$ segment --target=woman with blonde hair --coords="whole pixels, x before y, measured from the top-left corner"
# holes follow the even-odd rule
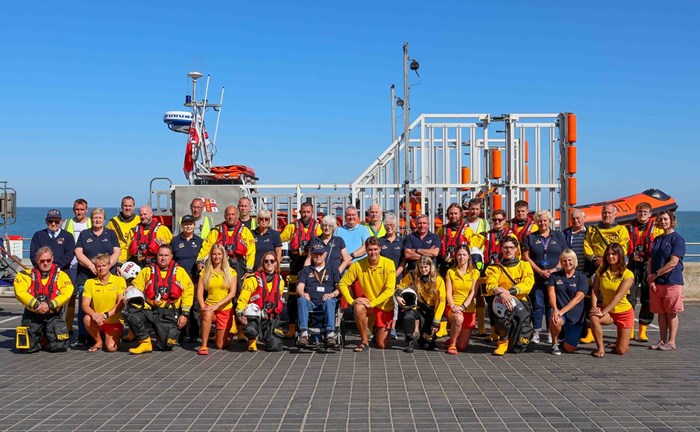
[[[456,248],[454,266],[448,270],[445,279],[448,319],[450,323],[450,336],[447,353],[456,355],[458,351],[464,351],[468,348],[471,332],[476,323],[475,302],[475,293],[480,274],[479,270],[473,267],[469,248],[465,245],[461,245]]]
[[[226,251],[223,245],[214,244],[209,254],[209,258],[205,267],[202,271],[197,286],[197,301],[200,307],[202,344],[197,354],[208,355],[208,341],[212,323],[215,319],[216,331],[215,342],[217,349],[224,349],[228,344],[227,336],[232,325],[232,300],[236,294],[237,284],[237,274],[229,265]],[[205,301],[204,294],[205,289],[208,293]]]
[[[416,267],[413,272],[406,275],[402,280],[395,294],[396,300],[403,311],[403,323],[406,336],[406,347],[404,351],[409,353],[414,351],[414,347],[416,340],[422,349],[431,350],[435,349],[435,334],[439,328],[440,322],[445,309],[446,299],[445,282],[438,273],[432,258],[423,254],[418,261]]]

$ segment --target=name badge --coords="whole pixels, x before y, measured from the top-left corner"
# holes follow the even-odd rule
[[[319,286],[318,288],[317,286],[317,292],[325,292],[325,288],[323,286]]]

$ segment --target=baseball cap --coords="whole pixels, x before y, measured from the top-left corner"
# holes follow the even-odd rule
[[[181,224],[190,223],[195,223],[195,218],[191,215],[184,215],[181,220]]]
[[[62,219],[61,212],[57,209],[52,209],[48,211],[46,216],[46,220],[50,220],[57,219],[61,220]]]
[[[311,247],[310,253],[313,254],[321,254],[326,253],[328,249],[327,248],[325,244],[321,242],[314,242],[312,246]]]

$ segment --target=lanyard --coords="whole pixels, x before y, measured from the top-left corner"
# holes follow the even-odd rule
[[[318,272],[317,273],[316,269],[314,269],[314,277],[318,280],[319,284],[322,284],[325,277],[327,268],[324,268],[320,278],[319,279]]]

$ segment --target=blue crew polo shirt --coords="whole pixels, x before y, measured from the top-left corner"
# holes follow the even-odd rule
[[[321,236],[313,237],[311,241],[311,251],[315,243],[324,243],[328,250],[328,254],[326,260],[326,265],[335,268],[337,271],[342,262],[342,250],[346,249],[346,245],[345,241],[341,237],[333,235],[326,244],[320,237]]]
[[[561,253],[568,247],[566,238],[561,231],[554,230],[550,230],[549,236],[544,238],[539,231],[528,235],[523,246],[523,251],[529,251],[530,258],[543,270],[553,269],[557,267]],[[535,274],[535,281],[540,284],[546,281],[538,274]]]
[[[173,258],[177,264],[185,270],[193,281],[197,280],[199,276],[199,271],[195,268],[196,264],[196,260],[203,243],[203,239],[195,234],[190,240],[186,239],[182,233],[172,238],[170,244],[173,249]]]
[[[336,234],[344,240],[348,253],[352,253],[362,246],[367,238],[371,237],[371,234],[369,230],[366,226],[359,224],[352,228],[349,228],[345,225],[338,228]],[[354,263],[366,255],[361,256],[356,256],[353,261]]]
[[[323,295],[330,293],[334,291],[340,279],[340,276],[336,268],[329,266],[324,267],[321,271],[317,271],[314,266],[310,265],[303,268],[299,275],[298,283],[305,283],[304,291],[308,293],[313,303],[317,305],[321,304]]]
[[[256,252],[254,266],[253,268],[256,269],[260,267],[262,258],[267,252],[274,252],[276,247],[282,247],[281,237],[279,232],[268,228],[266,232],[262,234],[256,229],[252,231],[255,240]]]
[[[114,252],[114,248],[120,247],[116,233],[112,230],[104,228],[102,232],[99,236],[94,233],[92,229],[87,229],[82,231],[79,236],[76,244],[76,248],[81,247],[83,253],[88,259],[93,260],[97,255],[105,253],[111,256]],[[87,280],[96,276],[92,271],[78,262],[76,281],[76,286],[83,286]]]
[[[587,295],[589,291],[588,278],[582,273],[577,270],[571,278],[567,278],[564,271],[553,273],[547,282],[547,286],[554,286],[557,306],[560,309],[564,307],[573,299],[577,292],[583,292],[584,295]],[[584,312],[583,300],[565,314],[566,321],[573,324],[583,324]]]
[[[412,233],[405,238],[404,249],[429,249],[434,246],[440,249],[441,247],[441,240],[435,233],[427,232],[425,236],[421,239],[417,233]],[[409,272],[416,268],[416,261],[407,260],[405,272]],[[433,262],[435,263],[437,259],[433,258]]]
[[[676,231],[670,234],[666,234],[656,237],[652,244],[651,269],[652,273],[658,270],[670,261],[671,254],[679,258],[679,263],[673,268],[671,272],[659,276],[655,281],[656,284],[667,285],[684,285],[683,274],[683,258],[686,252],[685,240]]]
[[[392,260],[397,268],[402,257],[403,253],[405,239],[397,235],[393,241],[389,241],[386,236],[380,239],[381,243],[381,250],[380,255],[389,259]]]

